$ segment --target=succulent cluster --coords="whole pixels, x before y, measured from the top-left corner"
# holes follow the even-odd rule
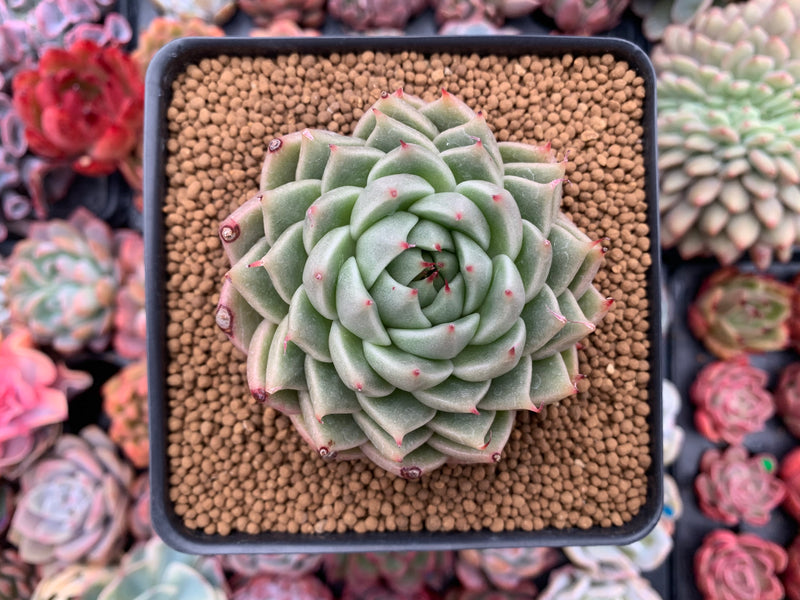
[[[708,350],[722,360],[749,353],[759,353],[785,349],[789,343],[789,320],[794,289],[787,284],[765,275],[756,273],[744,273],[732,267],[717,270],[704,282],[695,300],[689,308],[688,323],[693,334],[702,341]]]
[[[800,92],[797,68],[800,50],[796,42],[800,20],[800,5],[792,0],[752,0],[708,9],[687,25],[671,25],[665,30],[662,43],[653,50],[652,59],[658,74],[658,136],[661,185],[662,241],[666,248],[676,246],[684,258],[714,254],[722,264],[731,264],[748,250],[755,263],[765,269],[776,255],[779,260],[787,261],[800,233],[800,170],[798,163],[800,125],[796,117]]]
[[[377,30],[402,30],[410,19],[423,10],[427,4],[427,0],[409,0],[405,2],[397,2],[393,0],[329,0],[327,9],[332,16],[356,31]]]
[[[612,304],[591,285],[602,260],[603,248],[580,231],[559,209],[564,168],[548,148],[496,141],[483,116],[447,92],[431,104],[401,92],[384,95],[359,121],[350,137],[310,129],[270,141],[258,193],[220,224],[220,236],[232,266],[224,281],[216,316],[217,324],[247,353],[249,389],[256,398],[290,415],[299,432],[323,458],[366,457],[396,475],[415,478],[448,462],[497,462],[511,431],[516,410],[538,410],[577,391],[578,365],[576,343],[593,330]]]
[[[167,17],[156,17],[139,34],[137,46],[131,56],[139,66],[140,72],[143,76],[154,55],[164,46],[171,41],[185,37],[224,37],[224,32],[220,27],[208,23],[197,17],[182,19]]]
[[[147,393],[147,368],[144,359],[124,367],[104,384],[101,390],[103,398],[103,409],[111,421],[108,432],[110,439],[121,448],[123,452],[133,465],[138,468],[146,468],[149,460]]]
[[[613,579],[605,579],[594,576],[589,572],[570,565],[555,570],[551,575],[547,586],[537,598],[537,600],[557,600],[567,598],[571,600],[596,600],[602,598],[613,598],[617,600],[661,600],[660,596],[645,579],[638,575],[633,575],[625,578]]]
[[[798,536],[790,546],[787,551],[788,558],[787,565],[783,575],[783,582],[786,593],[787,600],[800,600],[800,536]]]
[[[502,25],[506,20],[524,16],[532,12],[542,4],[541,0],[432,0],[431,3],[435,10],[436,21],[442,24],[472,22],[479,20],[488,22],[498,26]]]
[[[665,465],[670,465],[676,460],[682,448],[685,437],[685,433],[682,427],[676,424],[677,417],[681,409],[682,403],[680,393],[674,383],[665,379],[663,383],[662,400],[663,430],[663,460]]]
[[[267,27],[276,21],[287,20],[306,27],[320,27],[325,19],[325,8],[326,0],[238,0],[238,7],[250,16],[257,27]],[[380,8],[385,12],[391,12],[398,7],[398,3],[390,3]],[[369,2],[362,1],[357,3],[362,10],[368,11]],[[333,11],[334,4],[330,4],[329,10]],[[380,5],[380,1],[372,5]]]
[[[781,460],[779,475],[785,487],[786,493],[783,504],[783,508],[800,524],[800,448],[794,448]]]
[[[554,549],[545,547],[533,547],[531,548],[510,548],[462,550],[458,552],[455,568],[458,579],[465,588],[471,590],[485,590],[493,588],[508,591],[519,590],[523,580],[531,580],[548,571],[559,562],[559,555]]]
[[[224,24],[232,18],[236,11],[236,0],[151,0],[157,9],[166,16],[173,17],[183,20],[197,18],[220,25]]]
[[[708,364],[700,371],[690,390],[690,397],[695,406],[694,423],[699,432],[713,442],[725,441],[730,444],[741,444],[747,434],[763,430],[766,421],[776,412],[772,396],[765,388],[768,376],[765,371],[749,364],[747,357],[739,357],[728,361],[719,361]]]
[[[784,368],[781,372],[775,393],[775,400],[776,410],[786,427],[796,438],[800,439],[800,363],[791,363]]]
[[[621,17],[631,0],[543,0],[541,7],[544,12],[555,20],[556,25],[561,32],[572,35],[589,35],[608,30],[619,24]]]
[[[113,324],[114,328],[112,343],[114,350],[125,359],[135,360],[144,358],[146,353],[145,277],[144,256],[144,242],[141,234],[130,230],[121,230],[116,235],[115,243],[116,249],[116,269],[119,280],[119,285],[115,299]]]
[[[771,511],[781,503],[785,494],[785,487],[777,477],[777,458],[768,454],[761,454],[750,456],[746,448],[739,446],[730,446],[725,450],[709,449],[702,456],[699,469],[694,485],[700,508],[709,517],[729,525],[736,525],[742,521],[759,526],[767,524],[771,517]]]
[[[784,597],[784,590],[778,576],[787,566],[787,553],[781,546],[749,533],[737,534],[731,531],[719,529],[713,531],[705,537],[701,546],[694,556],[696,584],[706,600],[724,600],[732,598],[758,598],[762,600],[779,600]]]

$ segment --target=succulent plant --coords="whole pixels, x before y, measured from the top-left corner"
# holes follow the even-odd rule
[[[113,308],[119,282],[114,262],[114,234],[108,225],[83,208],[78,208],[67,221],[58,219],[31,225],[28,238],[16,244],[10,257],[10,272],[4,284],[4,292],[8,298],[12,319],[28,326],[37,344],[50,344],[59,352],[70,354],[87,345],[96,352],[104,349],[110,340],[113,317]]]
[[[619,24],[623,13],[631,0],[544,0],[541,7],[544,13],[553,18],[557,27],[561,32],[572,35],[582,35],[586,36],[609,30]]]
[[[763,274],[739,272],[734,266],[717,270],[704,281],[688,312],[688,324],[692,332],[714,355],[723,360],[747,353],[758,353],[784,349],[789,343],[789,320],[793,290],[789,285]]]
[[[320,27],[325,21],[325,6],[326,0],[238,0],[238,7],[249,15],[258,27],[267,27],[275,21],[288,20],[303,26],[315,28]]]
[[[446,24],[452,22],[472,22],[476,20],[486,20],[497,26],[502,25],[506,19],[522,17],[531,13],[542,4],[542,0],[430,0],[435,10],[436,21],[440,24]]]
[[[137,46],[131,56],[139,66],[141,74],[143,75],[155,54],[170,41],[185,37],[221,37],[225,35],[222,29],[197,17],[182,19],[161,16],[155,18],[139,34]]]
[[[403,30],[410,19],[426,8],[427,0],[409,0],[405,2],[397,2],[393,0],[329,0],[327,7],[328,13],[334,18],[342,22],[347,26],[357,31],[365,31],[379,29],[394,29]]]
[[[731,360],[713,362],[703,367],[690,389],[690,397],[695,406],[694,423],[699,432],[712,442],[724,441],[730,444],[740,444],[746,435],[762,430],[766,422],[774,413],[774,403],[771,395],[765,388],[768,377],[766,372],[749,364],[747,358],[739,357]]]
[[[61,364],[57,365],[46,355],[35,348],[31,334],[25,329],[15,328],[5,335],[0,329],[0,475],[9,479],[15,479],[35,458],[43,453],[54,440],[60,429],[60,423],[66,420],[68,415],[67,399],[73,392],[87,388],[91,383],[91,377],[86,373],[70,370]]]
[[[24,123],[13,107],[11,98],[0,91],[0,243],[11,234],[23,237],[27,234],[28,220],[32,218],[44,218],[50,204],[64,197],[73,177],[72,171],[67,167],[40,158],[27,153],[28,147],[24,131]]]
[[[786,494],[783,504],[783,508],[800,524],[800,448],[795,448],[783,457],[780,466],[779,476],[784,483]]]
[[[631,10],[642,19],[642,32],[647,39],[653,42],[660,41],[666,28],[669,24],[688,24],[706,9],[712,5],[713,0],[632,0],[630,4]]]
[[[682,402],[680,393],[674,383],[666,379],[663,381],[662,402],[663,436],[663,461],[665,465],[669,465],[673,463],[678,456],[683,445],[685,434],[683,428],[676,424],[676,420],[681,408]]]
[[[766,525],[771,517],[771,511],[779,505],[784,498],[785,490],[782,483],[777,477],[777,458],[768,454],[761,454],[750,456],[746,448],[739,446],[730,446],[723,451],[713,448],[704,452],[699,465],[699,473],[695,479],[694,485],[700,509],[706,516],[729,525],[735,525],[743,521],[755,525]]]
[[[602,579],[595,577],[590,573],[569,565],[552,572],[548,581],[548,585],[537,598],[537,600],[597,600],[603,598],[618,600],[661,600],[660,596],[645,579],[635,574],[623,579]]]
[[[683,515],[683,505],[680,490],[674,478],[668,474],[664,474],[664,502],[660,522],[664,524],[669,535],[674,535],[675,523]]]
[[[800,233],[800,168],[797,157],[800,152],[800,125],[795,117],[800,96],[796,64],[800,56],[796,41],[800,19],[800,5],[790,0],[752,0],[723,7],[711,7],[688,25],[671,25],[665,30],[662,43],[653,50],[652,59],[658,74],[658,135],[661,190],[662,241],[666,248],[676,246],[683,258],[713,254],[724,264],[732,264],[748,249],[754,262],[764,270],[774,257],[787,262]]]
[[[787,550],[788,559],[786,568],[783,574],[783,582],[787,600],[800,600],[800,536],[798,536]]]
[[[15,549],[5,548],[0,551],[0,600],[21,600],[31,598],[36,580],[36,576],[33,567],[22,560]]]
[[[145,541],[150,539],[154,534],[151,518],[150,505],[150,496],[149,473],[145,472],[135,479],[130,489],[131,502],[127,517],[128,528],[132,536],[138,541]]]
[[[774,396],[775,400],[776,410],[786,427],[795,437],[800,438],[800,363],[796,362],[788,365],[781,371],[776,391]]]
[[[116,261],[120,284],[116,295],[114,309],[114,330],[112,345],[116,353],[126,359],[134,360],[144,358],[146,353],[145,277],[144,258],[144,242],[140,233],[128,230],[122,230],[116,233]]]
[[[333,593],[317,578],[309,575],[297,576],[280,575],[264,573],[252,577],[234,591],[230,600],[333,600]],[[379,598],[372,596],[361,596],[365,598],[372,598],[379,600]]]
[[[268,25],[264,27],[252,28],[249,33],[250,37],[315,37],[320,35],[320,31],[313,29],[304,29],[294,21],[287,19],[275,19]]]
[[[538,590],[531,582],[526,582],[517,590],[474,590],[455,587],[449,588],[443,600],[529,600],[532,598],[537,598]]]
[[[524,580],[532,580],[549,570],[561,560],[559,554],[554,548],[538,547],[523,548],[475,549],[462,550],[458,552],[455,565],[455,572],[461,584],[467,589],[484,590],[492,587],[509,591],[517,589]]]
[[[122,551],[126,532],[126,513],[129,502],[128,491],[132,478],[132,469],[117,457],[115,446],[98,427],[93,425],[82,429],[80,436],[65,434],[60,437],[49,454],[38,461],[21,476],[21,492],[7,538],[18,547],[21,556],[26,562],[44,567],[47,574],[72,563],[83,562],[91,565],[104,566],[117,558]]]
[[[4,535],[9,524],[12,516],[15,504],[15,496],[14,491],[11,486],[10,482],[4,480],[0,480],[0,536]]]
[[[347,588],[352,597],[367,597],[366,590],[382,589],[405,595],[410,598],[426,594],[430,591],[440,591],[452,576],[453,570],[453,553],[448,551],[434,552],[410,552],[401,552],[334,554],[325,555],[324,564],[326,580],[331,584]]]
[[[142,134],[144,99],[144,86],[137,64],[118,47],[101,47],[92,40],[78,40],[67,49],[51,48],[44,52],[36,68],[19,72],[13,80],[13,105],[25,125],[25,133],[30,150],[48,159],[68,161],[76,172],[90,176],[106,175],[114,171],[135,149]],[[72,83],[67,87],[61,83],[68,77]]]
[[[577,391],[578,365],[576,345],[608,311],[611,303],[590,284],[602,261],[603,247],[586,236],[559,209],[564,168],[548,147],[496,142],[483,117],[447,92],[431,104],[400,92],[384,95],[358,122],[352,136],[307,130],[270,141],[259,192],[220,224],[220,238],[233,267],[225,277],[215,320],[248,356],[248,383],[253,396],[286,413],[320,457],[345,459],[365,456],[387,471],[413,479],[448,462],[497,462],[511,431],[516,410],[538,410]]]
[[[33,68],[43,50],[49,47],[68,46],[80,39],[92,39],[101,45],[122,45],[130,41],[132,32],[128,21],[118,13],[108,13],[115,0],[0,0],[0,89],[5,89],[19,70]]]
[[[111,418],[108,434],[111,440],[121,448],[124,454],[136,468],[144,468],[148,465],[149,457],[147,393],[147,370],[146,361],[142,360],[125,366],[102,386],[103,410]]]
[[[727,600],[733,598],[757,598],[761,600],[780,600],[784,594],[784,590],[777,576],[787,566],[787,555],[785,550],[777,544],[749,533],[737,534],[728,530],[717,529],[708,534],[694,556],[695,577],[698,588],[706,600]]]
[[[521,31],[512,27],[499,27],[492,22],[482,17],[474,17],[467,20],[461,21],[447,21],[439,30],[438,35],[466,36],[471,35],[519,35]]]
[[[226,600],[228,596],[227,585],[218,558],[189,555],[174,550],[165,545],[158,537],[154,537],[146,543],[137,545],[124,556],[112,579],[97,596],[97,600],[148,600],[158,598],[168,598],[172,600]]]
[[[11,327],[11,313],[8,305],[9,301],[7,294],[4,291],[5,282],[7,279],[10,269],[7,259],[4,256],[0,255],[0,333],[4,332]]]
[[[157,9],[167,16],[182,19],[200,18],[204,21],[222,25],[231,19],[236,12],[236,0],[151,0]]]
[[[96,600],[101,590],[112,579],[114,572],[112,568],[107,567],[91,566],[80,564],[73,564],[66,566],[59,571],[41,580],[35,588],[32,600]]]
[[[250,577],[260,574],[266,574],[296,577],[313,573],[321,567],[323,559],[322,554],[290,553],[284,554],[233,554],[225,555],[222,559],[222,563],[225,569],[231,571],[239,576]]]

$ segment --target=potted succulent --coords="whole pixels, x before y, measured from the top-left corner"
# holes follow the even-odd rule
[[[179,40],[158,53],[147,74],[145,190],[149,387],[154,526],[168,543],[192,552],[347,550],[623,543],[645,535],[661,513],[659,282],[653,131],[653,75],[643,54],[624,41],[525,37],[513,50],[493,39],[467,42],[418,40],[413,53],[389,38],[352,40]]]

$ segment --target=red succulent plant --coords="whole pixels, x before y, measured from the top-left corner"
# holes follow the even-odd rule
[[[800,362],[787,365],[781,373],[775,395],[776,410],[781,417],[787,429],[796,437],[800,438]]]
[[[91,379],[88,374],[67,369],[62,365],[57,365],[46,355],[35,348],[30,332],[25,329],[15,329],[5,336],[0,331],[0,475],[9,478],[16,478],[26,465],[47,449],[57,434],[59,424],[67,418],[67,393],[79,389],[84,389],[90,385]]]
[[[773,415],[775,410],[772,396],[765,388],[768,377],[766,372],[749,364],[746,357],[740,356],[730,360],[713,362],[705,366],[699,373],[690,390],[690,397],[696,408],[694,418],[696,426],[700,433],[713,442],[725,441],[730,444],[740,444],[746,435],[763,429],[765,422]]]
[[[783,582],[785,589],[787,600],[800,600],[800,536],[798,536],[788,549],[788,563],[783,575]]]
[[[785,485],[786,493],[783,504],[784,509],[793,516],[796,521],[800,524],[800,447],[797,447],[788,453],[781,462],[779,474]]]
[[[753,534],[737,534],[731,531],[718,529],[707,535],[694,558],[696,584],[706,600],[780,600],[784,595],[784,590],[777,576],[787,567],[787,553],[782,547],[770,541],[765,540]]]
[[[703,454],[700,464],[700,472],[694,482],[700,508],[709,517],[729,525],[736,525],[742,520],[754,525],[765,525],[770,519],[772,510],[780,504],[785,494],[785,486],[776,476],[777,461],[775,457],[767,454],[749,456],[747,449],[741,446],[732,446],[723,451],[712,448]]]
[[[13,104],[25,124],[25,132],[31,151],[46,158],[71,162],[73,169],[82,174],[92,176],[110,174],[134,151],[143,127],[144,86],[137,64],[117,47],[101,47],[91,40],[78,40],[67,49],[51,48],[44,52],[37,67],[20,73],[13,79]]]

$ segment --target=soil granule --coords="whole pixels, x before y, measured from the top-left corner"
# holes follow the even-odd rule
[[[611,55],[547,58],[436,54],[366,52],[319,57],[293,54],[278,58],[240,58],[223,56],[194,64],[176,78],[168,111],[167,190],[164,205],[167,283],[167,364],[169,496],[186,527],[212,534],[279,532],[299,533],[391,531],[524,530],[622,526],[645,505],[650,455],[648,387],[650,360],[647,272],[650,265],[642,135],[644,80],[631,68]],[[608,238],[606,260],[594,283],[615,302],[608,316],[582,346],[580,393],[538,413],[520,413],[502,459],[495,465],[446,466],[416,481],[401,480],[364,461],[325,463],[295,432],[288,418],[259,404],[247,391],[244,358],[213,322],[219,285],[228,266],[218,238],[218,223],[256,192],[267,143],[274,137],[308,127],[349,134],[358,117],[385,91],[400,89],[431,102],[444,87],[484,114],[498,139],[550,144],[568,163],[563,208],[593,239]]]

